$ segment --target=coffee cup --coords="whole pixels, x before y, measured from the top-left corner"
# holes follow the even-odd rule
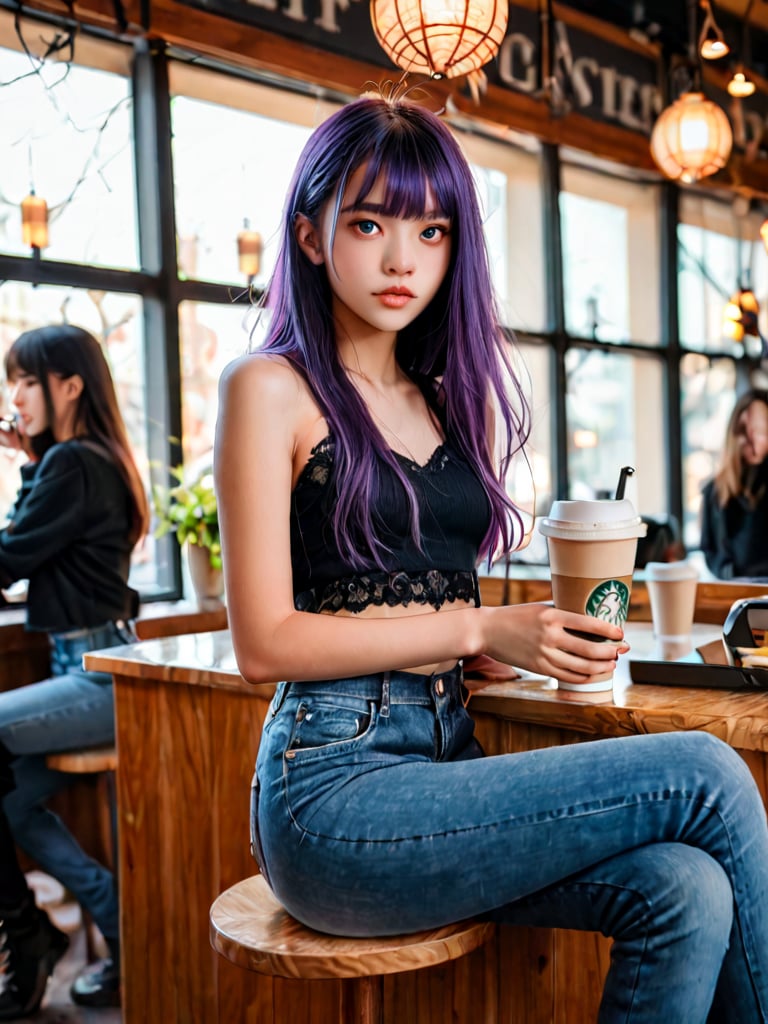
[[[669,562],[648,562],[645,567],[646,584],[650,601],[653,632],[663,659],[679,658],[692,650],[692,630],[699,573],[695,566],[687,560]]]
[[[623,627],[627,618],[638,538],[644,536],[647,528],[628,499],[616,500],[563,500],[554,502],[549,515],[540,521],[540,532],[547,538],[554,605],[558,608],[592,616]],[[559,688],[584,692],[610,690],[613,684],[612,671],[589,683],[558,682]],[[605,638],[587,633],[588,638],[603,642]]]

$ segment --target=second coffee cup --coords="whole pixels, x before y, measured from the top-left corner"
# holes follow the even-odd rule
[[[648,562],[645,567],[646,584],[650,601],[654,637],[657,641],[662,659],[672,659],[682,657],[692,649],[692,630],[699,573],[695,566],[685,560],[670,562]]]
[[[647,528],[628,499],[615,500],[563,500],[554,502],[549,515],[541,521],[540,531],[547,538],[554,605],[558,608],[588,615],[622,626],[627,619],[638,538],[644,536]],[[613,671],[590,683],[558,683],[559,688],[578,691],[611,690],[613,683]]]

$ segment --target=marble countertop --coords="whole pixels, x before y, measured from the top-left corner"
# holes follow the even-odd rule
[[[199,632],[143,641],[130,645],[118,646],[87,654],[84,659],[87,668],[122,676],[151,679],[176,684],[221,687],[263,695],[271,694],[275,684],[249,684],[240,676],[235,660],[230,633],[227,629],[211,632]]]

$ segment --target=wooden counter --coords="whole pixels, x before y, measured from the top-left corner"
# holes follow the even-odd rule
[[[768,693],[736,692],[680,687],[633,685],[629,679],[628,658],[657,658],[649,624],[629,624],[626,632],[633,649],[619,664],[612,694],[580,694],[557,690],[555,682],[514,682],[491,685],[473,693],[469,706],[477,725],[477,734],[487,754],[515,752],[615,736],[695,729],[713,733],[734,746],[749,765],[768,806]],[[583,1024],[596,1020],[603,980],[609,965],[611,941],[597,933],[563,930],[506,928],[507,958],[500,980],[504,993],[502,1002],[519,1000],[523,993],[524,1015],[508,1018],[519,1024]],[[694,644],[699,646],[722,635],[718,628],[704,623],[694,626]]]
[[[237,672],[227,631],[154,640],[88,655],[88,666],[115,674],[119,766],[118,771],[119,852],[123,935],[125,1024],[178,1024],[252,1021],[256,1024],[335,1024],[341,982],[299,982],[266,978],[238,969],[213,953],[208,944],[208,908],[214,897],[231,883],[256,871],[249,850],[249,790],[256,750],[272,687],[246,685]],[[465,1024],[583,1024],[594,1019],[609,952],[609,941],[592,933],[506,927],[489,946],[452,965],[386,979],[386,1024],[443,1024],[446,1019]],[[715,733],[741,751],[767,796],[768,699],[760,694],[630,685],[624,660],[612,694],[582,695],[558,691],[550,681],[496,683],[474,693],[470,705],[487,753],[522,750],[615,735],[697,728]],[[628,631],[633,657],[654,655],[649,625],[633,623]],[[697,644],[719,636],[716,626],[696,626]]]

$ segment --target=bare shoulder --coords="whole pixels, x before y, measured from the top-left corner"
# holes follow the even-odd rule
[[[316,403],[305,380],[300,373],[288,360],[281,356],[255,352],[239,357],[226,366],[220,378],[220,397],[223,405],[233,406],[240,410],[254,410],[255,406],[265,415],[275,418],[284,423],[288,420],[298,426],[307,419],[317,416]]]
[[[268,399],[273,398],[278,401],[295,401],[303,394],[307,393],[306,383],[296,369],[284,357],[265,353],[255,352],[238,357],[225,367],[220,377],[220,387],[224,393],[246,389],[258,392],[260,397]]]

